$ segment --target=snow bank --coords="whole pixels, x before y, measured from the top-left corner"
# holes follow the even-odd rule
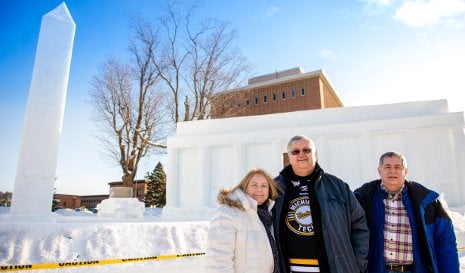
[[[204,253],[206,249],[209,221],[167,221],[162,218],[160,209],[146,209],[143,219],[119,219],[103,218],[90,214],[84,214],[70,210],[58,213],[54,223],[46,223],[33,220],[16,222],[8,219],[8,209],[0,207],[0,266],[13,265],[40,264],[119,259],[131,259],[178,254]],[[57,269],[30,270],[21,272],[42,273],[69,273],[86,272],[123,273],[136,272],[140,273],[187,272],[198,273],[203,272],[204,262],[204,255],[190,257],[174,258],[153,261],[131,262],[127,263]],[[459,247],[465,247],[465,215],[450,210],[445,203],[454,225]],[[461,272],[465,273],[465,251],[460,251],[461,261]]]

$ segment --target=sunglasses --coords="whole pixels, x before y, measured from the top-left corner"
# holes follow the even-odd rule
[[[293,155],[299,155],[302,151],[303,153],[304,154],[308,154],[312,152],[312,149],[310,148],[303,148],[302,150],[298,149],[295,149],[289,152]]]

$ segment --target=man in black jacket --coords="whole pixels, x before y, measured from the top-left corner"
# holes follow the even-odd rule
[[[290,139],[287,147],[290,165],[284,168],[276,179],[282,191],[279,196],[274,207],[274,231],[281,258],[281,272],[294,272],[351,273],[363,272],[366,270],[369,241],[369,233],[363,209],[355,198],[347,183],[333,175],[324,172],[317,162],[317,155],[314,141],[303,135],[296,135]]]

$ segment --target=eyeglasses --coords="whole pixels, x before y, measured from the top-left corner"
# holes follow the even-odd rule
[[[303,153],[304,154],[308,154],[312,152],[312,149],[310,148],[302,148],[304,149],[299,150],[301,149],[296,149],[289,152],[293,155],[299,155],[302,151]]]

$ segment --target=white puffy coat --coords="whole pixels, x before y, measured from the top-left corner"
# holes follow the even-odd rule
[[[267,234],[264,226],[260,220],[257,213],[257,202],[248,195],[244,193],[240,188],[233,192],[227,191],[222,191],[219,195],[224,197],[211,222],[208,234],[208,243],[206,253],[206,273],[272,273],[274,265],[273,255]],[[270,211],[274,204],[274,200],[268,200],[269,208]],[[236,206],[242,207],[243,209],[237,208]]]

